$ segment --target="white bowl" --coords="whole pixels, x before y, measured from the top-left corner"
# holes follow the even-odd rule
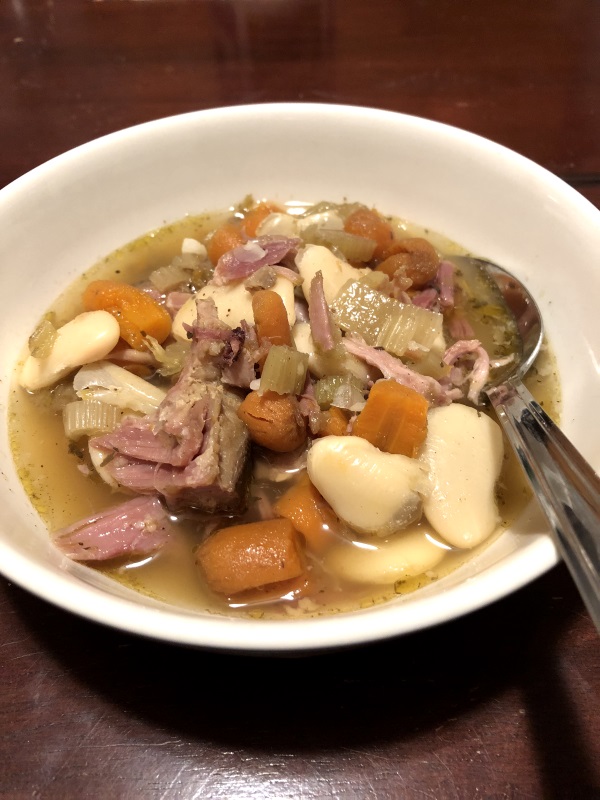
[[[557,555],[534,503],[511,528],[483,553],[446,578],[415,593],[371,609],[322,618],[267,622],[190,613],[150,600],[64,558],[54,550],[14,471],[7,438],[6,409],[9,384],[18,352],[40,315],[68,283],[101,257],[145,232],[188,214],[228,206],[250,193],[278,200],[357,200],[428,226],[508,268],[524,279],[541,306],[557,358],[563,387],[563,429],[596,468],[600,467],[600,429],[595,420],[600,401],[597,359],[600,348],[597,302],[599,295],[600,212],[558,178],[512,151],[466,132],[418,118],[364,108],[306,104],[277,104],[214,109],[148,123],[88,143],[35,169],[0,192],[0,301],[2,443],[0,450],[0,568],[8,579],[67,610],[124,630],[177,643],[249,651],[303,651],[371,641],[437,624],[488,604],[531,581],[556,563]]]

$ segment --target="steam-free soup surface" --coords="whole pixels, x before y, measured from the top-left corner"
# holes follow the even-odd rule
[[[521,512],[530,497],[518,466],[506,446],[496,492],[499,523],[483,544],[471,549],[456,548],[441,536],[422,513],[402,530],[383,537],[351,528],[346,519],[324,532],[318,549],[304,549],[305,569],[302,581],[264,586],[258,590],[229,596],[211,590],[195,560],[196,549],[219,529],[275,516],[272,509],[281,497],[306,476],[306,445],[288,453],[276,453],[253,443],[252,448],[253,471],[247,509],[237,514],[224,509],[213,514],[177,507],[171,515],[175,533],[158,553],[144,557],[123,559],[91,565],[136,590],[181,607],[219,613],[251,614],[256,617],[313,615],[354,609],[385,601],[398,594],[414,591],[450,572],[496,538]],[[22,483],[51,533],[130,498],[130,494],[107,485],[91,468],[85,436],[76,441],[66,439],[61,411],[66,402],[74,400],[71,375],[52,386],[31,393],[16,385],[12,395],[9,418],[12,449]],[[51,308],[53,325],[57,328],[83,310],[82,296],[86,286],[96,280],[116,280],[144,286],[150,274],[180,257],[183,239],[209,243],[211,232],[230,221],[239,226],[252,203],[248,201],[232,210],[187,218],[143,237],[123,247],[86,272]],[[558,417],[559,389],[552,355],[546,346],[528,379],[529,388],[553,416]],[[387,218],[397,239],[425,238],[434,246],[441,259],[464,252],[460,247],[437,234],[395,218]],[[477,306],[459,287],[456,294],[461,313],[470,314],[479,339],[486,338],[486,313],[476,314]],[[371,566],[377,548],[395,564],[413,563],[413,567],[387,571],[388,579],[379,578],[381,571]],[[417,568],[422,544],[439,549],[439,557],[424,571]],[[147,370],[150,381],[170,387],[178,376],[162,378]],[[355,269],[372,269],[378,259],[350,262]],[[323,240],[314,227],[299,247]],[[345,408],[343,412],[351,427],[361,410]],[[357,581],[354,565],[364,558],[364,575]],[[369,370],[370,385],[383,377],[376,369]],[[493,349],[496,332],[490,329],[486,346]],[[337,212],[336,207],[319,206],[315,213]],[[294,289],[301,305],[306,305],[301,288]],[[296,205],[290,206],[296,214],[311,214]],[[323,438],[309,434],[307,445]],[[348,207],[342,207],[340,216],[348,215]],[[249,388],[236,390],[243,396]]]

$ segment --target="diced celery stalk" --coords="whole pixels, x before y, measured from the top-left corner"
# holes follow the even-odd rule
[[[285,345],[273,345],[269,350],[261,375],[260,386],[260,392],[273,391],[279,394],[300,394],[304,388],[309,356]]]
[[[84,400],[71,402],[63,408],[63,422],[65,434],[69,439],[76,440],[85,435],[91,436],[113,431],[120,422],[122,414],[118,407],[97,400],[85,399]]]
[[[335,321],[342,330],[362,337],[367,344],[374,347],[381,347],[393,355],[402,356],[413,343],[428,351],[436,338],[442,331],[443,318],[441,314],[415,306],[401,303],[360,282],[352,282],[345,285],[336,297],[331,307]]]

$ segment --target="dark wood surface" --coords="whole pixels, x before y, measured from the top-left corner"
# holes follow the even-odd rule
[[[362,648],[297,659],[251,658],[177,648],[105,629],[60,611],[0,578],[0,798],[274,798],[600,798],[600,641],[565,569],[561,565],[525,589],[477,613],[429,631]],[[4,0],[0,4],[0,186],[74,145],[132,124],[180,112],[223,105],[284,100],[353,103],[407,112],[453,124],[496,140],[543,164],[600,206],[600,4],[595,0],[116,0]]]

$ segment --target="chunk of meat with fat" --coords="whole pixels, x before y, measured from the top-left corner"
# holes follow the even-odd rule
[[[186,506],[209,512],[238,510],[245,502],[244,480],[248,446],[248,431],[236,414],[240,401],[236,393],[220,383],[220,374],[236,333],[219,321],[212,302],[199,300],[197,324],[191,328],[192,344],[190,354],[178,381],[169,391],[155,414],[136,421],[127,418],[115,432],[91,440],[91,446],[106,453],[104,468],[121,486],[137,493],[161,495],[172,510]]]

